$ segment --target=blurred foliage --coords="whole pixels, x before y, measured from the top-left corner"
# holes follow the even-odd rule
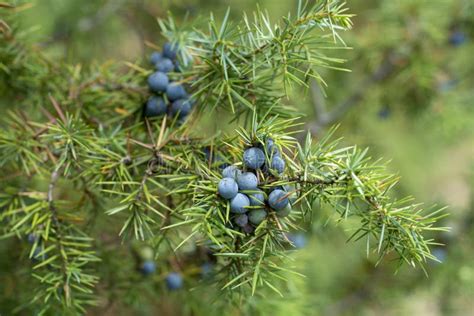
[[[309,243],[294,255],[295,265],[308,278],[292,280],[293,291],[285,299],[287,304],[278,304],[274,315],[467,315],[473,312],[474,254],[474,109],[472,102],[474,95],[474,63],[472,57],[474,46],[474,4],[468,0],[404,0],[394,1],[358,0],[349,2],[350,12],[356,14],[354,29],[344,34],[343,39],[353,49],[335,53],[348,61],[344,66],[352,72],[323,71],[328,86],[317,89],[324,95],[324,114],[328,115],[356,95],[356,100],[338,114],[335,120],[321,123],[321,111],[315,109],[319,99],[295,89],[289,103],[297,105],[317,126],[309,126],[318,140],[333,123],[340,122],[339,134],[345,137],[344,142],[371,146],[371,154],[393,158],[389,167],[399,171],[403,180],[398,190],[400,195],[411,193],[427,203],[449,204],[451,215],[445,224],[454,228],[441,241],[447,245],[436,253],[443,263],[430,265],[428,279],[419,271],[404,269],[394,276],[394,265],[381,265],[374,268],[374,262],[360,255],[365,251],[365,243],[345,243],[355,226],[348,222],[335,227],[326,224],[335,216],[323,207],[317,210],[312,223],[307,227]],[[254,2],[245,0],[209,1],[190,0],[162,1],[145,0],[127,1],[120,0],[82,1],[44,0],[36,2],[34,10],[26,10],[22,17],[23,28],[30,31],[40,46],[50,56],[76,63],[91,64],[98,60],[140,60],[147,57],[151,50],[145,45],[145,41],[162,42],[155,17],[164,17],[169,9],[178,20],[184,21],[187,13],[190,17],[206,16],[211,9],[219,17],[231,6],[231,15],[240,16],[241,11],[253,10]],[[154,314],[156,310],[165,315],[185,314],[179,303],[184,299],[200,303],[192,293],[172,293],[164,297],[153,298],[153,290],[144,281],[142,295],[156,299],[155,306],[127,305],[135,300],[130,296],[123,297],[121,305],[90,311],[94,315]],[[27,266],[12,264],[24,261],[1,256],[0,262],[0,313],[14,309],[24,293],[11,293],[18,275],[28,273]],[[295,5],[294,1],[279,1],[261,0],[261,6],[269,10],[270,16],[281,16]],[[103,266],[133,263],[133,259],[116,261],[112,256],[100,254],[106,261]],[[451,38],[456,31],[465,34],[465,42],[453,45]],[[118,282],[141,282],[116,275]],[[2,252],[18,240],[0,244]],[[202,306],[203,313],[212,314],[212,306]],[[95,225],[103,225],[105,235],[110,226],[100,222]],[[9,106],[0,101],[0,112]],[[121,255],[131,256],[125,249]],[[103,272],[114,274],[112,268]],[[380,76],[380,69],[388,72]],[[265,303],[271,306],[272,298]]]

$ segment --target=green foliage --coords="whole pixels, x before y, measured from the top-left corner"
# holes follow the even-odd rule
[[[234,23],[229,20],[229,9],[220,26],[211,14],[206,32],[197,30],[188,32],[177,29],[172,19],[160,22],[164,35],[171,39],[181,39],[176,42],[182,47],[186,47],[181,56],[184,60],[195,57],[197,65],[189,73],[192,86],[195,90],[194,96],[204,102],[201,111],[218,108],[229,109],[238,116],[255,108],[261,113],[265,113],[270,106],[279,105],[282,97],[281,84],[287,89],[290,84],[305,84],[311,77],[323,82],[317,68],[337,68],[333,65],[343,61],[322,54],[325,49],[334,48],[334,40],[340,38],[337,32],[351,28],[350,15],[345,13],[346,9],[337,2],[320,3],[311,7],[301,1],[295,15],[290,14],[277,23],[272,22],[268,14],[261,10],[254,13],[253,19],[244,15],[242,23]],[[286,108],[273,107],[273,113],[283,115],[289,112]]]
[[[315,88],[316,95],[321,94],[327,95],[327,99],[315,98],[316,132],[322,127],[329,127],[345,117],[348,128],[363,125],[357,113],[361,107],[375,115],[384,111],[391,115],[415,119],[421,133],[425,130],[433,130],[442,139],[450,142],[466,133],[472,132],[473,121],[472,108],[468,100],[472,97],[472,89],[466,88],[473,85],[470,57],[473,42],[468,40],[461,45],[456,46],[450,43],[450,38],[456,30],[468,37],[472,32],[472,4],[467,0],[444,1],[403,1],[383,1],[366,6],[374,6],[376,14],[371,10],[363,10],[356,31],[346,33],[344,39],[347,44],[354,47],[348,66],[353,73],[329,72],[323,73],[327,80],[344,84],[348,88],[341,91],[338,85],[329,85],[322,94]],[[335,51],[335,55],[347,59],[347,53]]]
[[[149,67],[134,63],[94,65],[86,68],[46,59],[28,40],[28,36],[15,26],[15,8],[7,9],[0,40],[0,76],[1,92],[13,104],[0,129],[0,153],[1,177],[5,181],[0,198],[2,236],[23,239],[30,233],[37,237],[28,252],[33,264],[31,274],[38,283],[32,290],[31,303],[40,308],[40,313],[85,313],[87,306],[98,303],[94,289],[99,281],[97,251],[106,251],[96,239],[102,229],[111,228],[124,244],[147,243],[153,247],[156,260],[164,264],[159,271],[179,270],[189,277],[189,283],[198,288],[201,284],[185,264],[191,261],[188,249],[194,245],[211,252],[217,274],[208,282],[218,286],[236,303],[251,296],[264,297],[269,290],[284,296],[288,275],[297,273],[287,265],[289,249],[292,245],[287,236],[288,231],[300,229],[301,222],[311,221],[314,205],[328,205],[344,219],[355,218],[361,223],[350,239],[366,239],[368,256],[373,251],[380,261],[386,255],[393,255],[402,263],[424,267],[427,260],[434,259],[429,247],[436,244],[427,233],[445,229],[434,226],[443,215],[442,210],[424,211],[409,198],[397,200],[390,194],[398,179],[385,172],[385,165],[372,161],[365,150],[331,141],[332,133],[315,144],[309,134],[303,145],[297,142],[301,118],[284,101],[291,85],[305,86],[312,78],[323,84],[320,68],[336,69],[342,60],[321,54],[323,49],[333,48],[336,41],[342,42],[337,32],[351,28],[350,16],[338,1],[324,1],[312,7],[299,3],[296,13],[275,24],[259,9],[252,20],[245,15],[241,23],[231,23],[228,12],[219,26],[211,15],[205,32],[194,26],[178,28],[172,18],[160,22],[164,35],[183,47],[179,59],[190,66],[181,74],[173,74],[173,78],[190,84],[197,108],[182,125],[175,117],[166,116],[151,120],[141,117],[141,106],[149,93],[144,87]],[[217,195],[217,185],[223,163],[241,165],[243,152],[249,146],[262,145],[271,136],[287,164],[284,175],[257,173],[262,189],[290,186],[289,197],[293,198],[293,209],[288,217],[280,218],[272,211],[252,234],[246,234],[232,225],[229,214],[229,204]],[[228,114],[227,121],[235,121],[243,115],[245,120],[234,133],[204,135],[195,131],[201,119],[214,109]],[[95,221],[101,221],[105,227],[96,227]]]

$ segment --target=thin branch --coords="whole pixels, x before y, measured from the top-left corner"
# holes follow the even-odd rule
[[[59,104],[50,93],[48,96],[56,111],[60,117],[64,124],[66,124],[66,117]]]
[[[313,80],[311,87],[313,104],[316,114],[316,120],[310,124],[310,129],[313,134],[319,134],[320,131],[327,126],[337,121],[352,107],[358,104],[362,100],[369,89],[374,85],[385,80],[399,69],[396,65],[397,56],[396,53],[392,51],[386,57],[379,66],[369,77],[365,78],[353,93],[343,101],[334,107],[332,110],[328,111],[325,108],[325,103],[320,86]]]

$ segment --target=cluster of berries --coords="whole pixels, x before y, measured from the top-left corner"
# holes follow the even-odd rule
[[[167,114],[173,117],[178,116],[179,121],[183,121],[191,111],[192,107],[192,103],[185,88],[181,83],[171,81],[168,74],[172,72],[180,72],[181,68],[177,59],[178,47],[170,43],[166,43],[163,47],[163,52],[153,52],[149,60],[155,67],[156,71],[148,77],[148,84],[149,88],[154,95],[150,96],[145,105],[144,112],[144,117],[155,117]]]
[[[255,227],[265,220],[269,212],[275,212],[276,216],[283,217],[288,216],[291,210],[291,204],[289,198],[291,192],[285,187],[275,187],[265,191],[259,188],[259,182],[257,176],[259,170],[267,174],[280,174],[284,172],[285,168],[285,162],[272,139],[268,138],[265,147],[261,146],[252,147],[245,150],[243,156],[243,160],[246,171],[244,172],[233,165],[226,167],[222,172],[223,179],[218,183],[218,192],[221,197],[230,201],[230,210],[233,215],[233,219],[234,223],[247,233],[252,233]]]
[[[152,247],[142,247],[139,251],[138,256],[139,254],[140,263],[139,270],[144,276],[148,276],[153,274],[156,270],[156,265],[154,259],[154,253]],[[171,290],[176,290],[181,288],[183,284],[183,280],[181,274],[175,272],[171,272],[166,275],[165,281],[168,289]]]

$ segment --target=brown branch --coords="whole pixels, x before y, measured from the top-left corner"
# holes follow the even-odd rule
[[[63,122],[65,125],[66,123],[66,117],[59,104],[50,93],[48,96],[56,111]]]

